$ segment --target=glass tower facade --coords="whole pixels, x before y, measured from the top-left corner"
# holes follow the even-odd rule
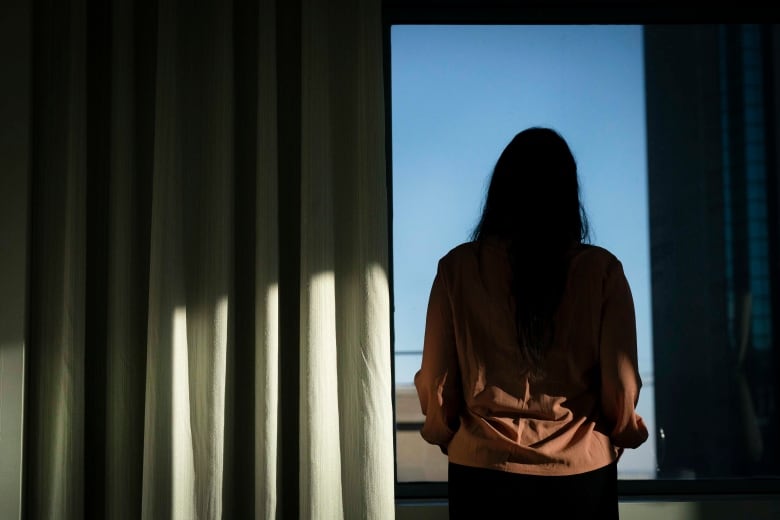
[[[764,476],[780,474],[780,458],[775,444],[778,437],[778,362],[776,294],[778,263],[773,245],[778,242],[776,177],[773,156],[776,121],[773,110],[776,88],[773,83],[772,27],[755,25],[649,27],[645,31],[646,73],[648,93],[648,173],[653,300],[656,412],[659,428],[659,476],[673,478]]]

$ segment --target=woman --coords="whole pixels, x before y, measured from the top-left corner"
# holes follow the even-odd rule
[[[422,363],[414,379],[425,420],[421,433],[425,441],[439,446],[447,456],[450,518],[488,517],[492,513],[521,518],[527,513],[605,519],[618,517],[617,462],[625,448],[638,448],[649,434],[636,409],[641,383],[637,367],[635,314],[631,292],[620,261],[606,249],[586,243],[587,223],[580,200],[576,162],[565,140],[553,129],[533,127],[518,133],[500,155],[492,174],[483,211],[471,241],[458,245],[440,259],[429,298]]]

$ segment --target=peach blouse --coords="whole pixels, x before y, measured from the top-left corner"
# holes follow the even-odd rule
[[[415,374],[415,383],[425,421],[420,434],[429,443],[439,445],[452,463],[536,475],[568,475],[598,469],[618,459],[624,448],[636,448],[648,439],[648,431],[636,408],[641,385],[637,364],[636,327],[632,295],[620,261],[606,249],[591,245],[579,245],[571,251],[568,277],[562,300],[555,314],[555,338],[544,359],[544,377],[533,379],[527,375],[520,355],[514,317],[514,305],[509,286],[510,268],[505,241],[491,239],[461,244],[440,259],[431,290],[428,307],[421,369]]]

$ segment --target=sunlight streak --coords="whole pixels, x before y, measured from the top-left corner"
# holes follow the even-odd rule
[[[213,512],[216,518],[222,518],[222,487],[224,478],[225,426],[225,405],[227,344],[228,332],[228,296],[222,296],[217,302],[214,313],[214,325],[215,335],[214,370],[215,370],[212,408],[214,415],[214,432],[212,440],[212,445],[214,478],[212,484],[211,495],[218,501]]]
[[[188,363],[187,326],[187,312],[185,307],[177,307],[174,312],[173,322],[172,353],[172,406],[173,410],[172,425],[172,470],[173,474],[172,487],[171,518],[184,520],[194,518],[195,513],[192,492],[194,488],[194,463],[192,449],[192,437],[190,417],[190,411]]]
[[[302,442],[301,453],[303,466],[308,468],[308,474],[303,478],[301,493],[309,497],[307,504],[313,517],[340,518],[343,511],[341,477],[341,454],[340,439],[337,347],[336,342],[335,277],[333,272],[322,272],[312,275],[308,289],[308,306],[306,319],[302,321],[303,328],[302,335],[305,342],[302,346],[301,403],[300,417]]]
[[[259,435],[255,438],[258,473],[255,489],[257,500],[261,501],[258,510],[265,513],[270,518],[276,513],[278,448],[279,379],[278,366],[278,284],[274,283],[267,287],[264,305],[265,317],[258,320],[262,324],[258,329],[257,347],[259,350],[257,358],[256,401],[255,419]]]

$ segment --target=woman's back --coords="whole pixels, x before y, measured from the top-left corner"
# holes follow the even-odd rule
[[[428,316],[428,330],[451,327],[452,337],[441,345],[453,349],[458,362],[458,378],[437,386],[435,363],[424,363],[415,380],[420,392],[431,391],[452,401],[442,403],[442,414],[432,413],[429,401],[422,436],[435,443],[449,437],[446,448],[452,463],[538,475],[566,475],[589,471],[615,461],[621,447],[635,447],[647,437],[634,420],[618,427],[619,417],[632,413],[641,383],[634,361],[617,370],[612,360],[624,356],[635,356],[636,342],[632,299],[619,259],[601,247],[579,244],[567,252],[568,273],[563,294],[553,319],[554,333],[537,376],[531,372],[518,344],[507,241],[491,238],[459,245],[440,260]],[[425,350],[432,360],[439,356],[431,355],[440,339],[433,333],[426,338]],[[455,412],[461,424],[456,432],[452,426],[453,418],[437,420]]]

